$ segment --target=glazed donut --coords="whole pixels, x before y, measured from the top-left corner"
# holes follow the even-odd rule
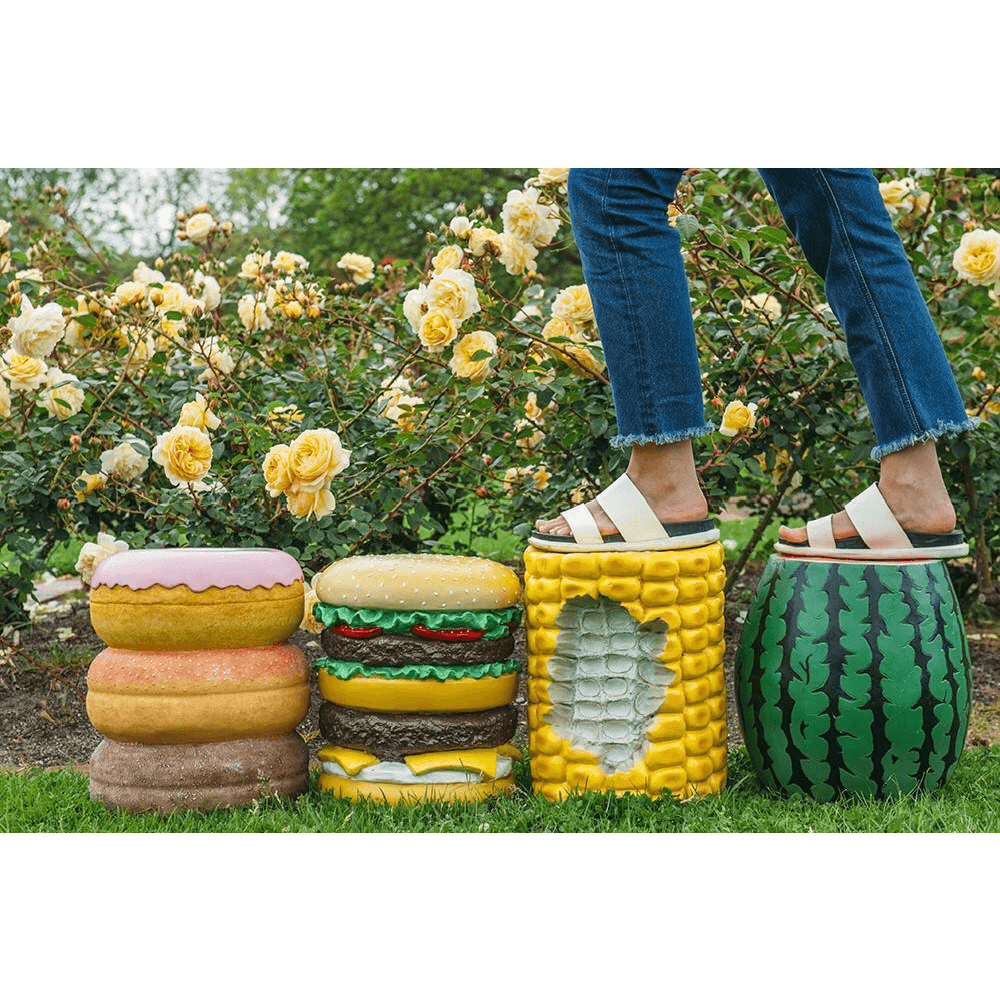
[[[267,795],[297,796],[308,788],[308,748],[297,732],[281,736],[192,745],[148,745],[103,740],[92,754],[89,771],[90,798],[112,807],[119,807],[135,812],[168,813],[176,809],[207,809],[245,805]]]
[[[98,564],[91,581],[90,606],[92,624],[99,637],[111,647],[136,650],[181,650],[238,648],[275,645],[285,642],[300,625],[304,608],[304,586],[301,566],[289,555],[276,549],[230,548],[136,549],[115,554]]]
[[[255,648],[183,651],[103,649],[92,662],[87,676],[88,690],[86,706],[92,724],[102,734],[116,741],[155,744],[205,743],[281,735],[292,732],[308,713],[310,694],[309,666],[304,653],[294,645],[285,644]]]

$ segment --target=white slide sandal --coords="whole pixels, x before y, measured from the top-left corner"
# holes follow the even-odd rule
[[[960,531],[936,534],[905,531],[899,524],[882,495],[876,483],[846,504],[844,508],[858,535],[835,540],[832,527],[832,514],[810,521],[806,525],[807,541],[802,543],[778,542],[775,549],[783,554],[845,559],[862,559],[876,561],[902,561],[918,559],[946,559],[968,555],[969,547]]]
[[[720,532],[711,519],[674,523],[661,523],[633,482],[624,474],[594,498],[617,529],[616,534],[602,535],[585,503],[561,513],[571,530],[570,536],[533,531],[529,543],[537,548],[554,551],[641,551],[696,547],[718,541]]]

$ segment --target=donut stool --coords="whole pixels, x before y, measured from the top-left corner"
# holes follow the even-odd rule
[[[715,542],[693,548],[638,552],[553,552],[528,546],[524,555],[528,676],[527,680],[530,765],[534,791],[552,801],[586,790],[684,797],[718,793],[725,785],[727,756],[726,697],[724,674],[724,570],[722,545]]]
[[[302,621],[305,585],[300,565],[287,554],[273,549],[182,548],[133,550],[112,555],[97,566],[91,582],[90,611],[95,632],[109,645],[94,658],[88,671],[87,715],[104,739],[91,757],[90,796],[106,805],[138,812],[167,812],[175,808],[203,809],[244,805],[265,794],[298,795],[308,786],[308,749],[295,730],[308,713],[310,694],[309,664],[299,648],[286,642]]]
[[[879,798],[937,788],[945,784],[960,756],[970,716],[971,665],[962,617],[947,569],[941,560],[869,562],[772,555],[765,569],[743,626],[735,660],[737,708],[747,750],[761,787],[785,794],[808,796],[823,802],[847,793]]]

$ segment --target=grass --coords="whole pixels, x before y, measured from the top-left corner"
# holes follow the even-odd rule
[[[806,798],[784,798],[760,791],[743,748],[730,751],[728,787],[722,794],[684,803],[667,798],[654,801],[644,796],[588,793],[554,804],[531,794],[527,765],[517,764],[517,793],[485,803],[430,803],[419,806],[386,806],[364,801],[353,802],[317,792],[314,772],[309,792],[293,801],[262,800],[244,808],[203,813],[178,812],[166,817],[109,810],[89,799],[87,776],[71,770],[0,773],[0,832],[235,833],[314,832],[382,833],[625,833],[673,832],[696,833],[1000,832],[1000,808],[995,789],[1000,786],[1000,747],[976,747],[965,752],[947,786],[929,793],[882,800],[847,798],[825,805]]]

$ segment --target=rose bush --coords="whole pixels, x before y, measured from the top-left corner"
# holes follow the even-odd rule
[[[82,540],[81,573],[123,545],[266,545],[288,550],[311,572],[349,553],[446,548],[495,554],[484,542],[500,536],[514,554],[521,543],[509,530],[593,495],[624,468],[626,455],[607,449],[615,421],[601,347],[565,208],[565,169],[551,168],[525,180],[496,210],[452,205],[428,235],[421,261],[397,260],[386,246],[381,263],[342,246],[330,274],[314,273],[306,257],[278,244],[234,253],[235,227],[201,204],[178,220],[176,248],[161,260],[133,262],[112,281],[97,281],[92,259],[59,214],[42,230],[17,219],[0,220],[0,557],[5,561],[2,618],[16,621],[55,544]],[[831,512],[875,478],[871,431],[836,321],[762,185],[750,171],[700,171],[686,175],[668,215],[682,236],[698,333],[707,411],[722,432],[695,445],[712,507],[733,503],[759,516],[758,535],[778,519]],[[994,553],[1000,551],[1000,469],[984,458],[997,440],[1000,374],[995,359],[1000,319],[995,268],[1000,201],[994,178],[958,171],[878,171],[885,197],[941,333],[970,413],[983,417],[982,431],[941,450],[973,559],[953,569],[967,594],[992,595]],[[574,261],[577,281],[553,283],[548,272]],[[752,545],[729,560],[734,580]]]

